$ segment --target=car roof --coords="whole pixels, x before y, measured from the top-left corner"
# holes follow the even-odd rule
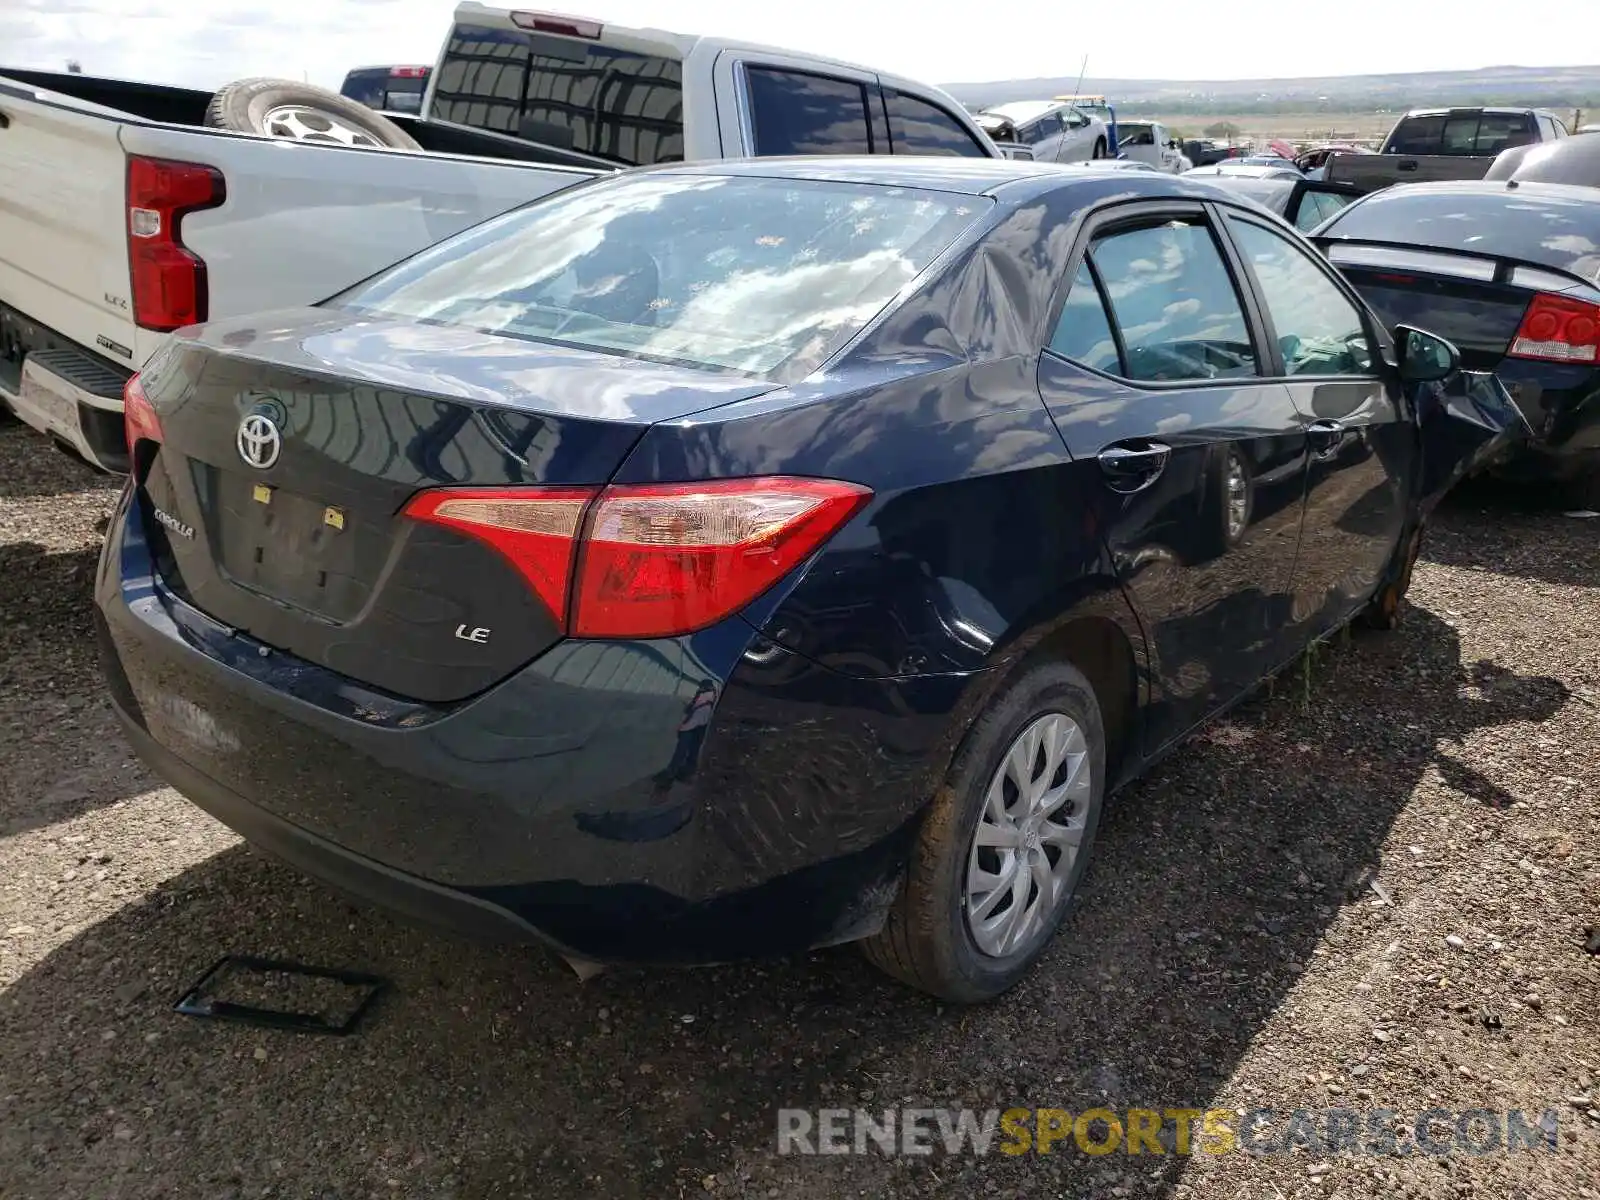
[[[988,107],[982,111],[988,114],[1000,116],[1015,122],[1024,122],[1029,121],[1053,111],[1073,107],[1072,105],[1055,101],[1016,101]]]
[[[1412,117],[1462,115],[1486,113],[1503,114],[1537,114],[1550,115],[1549,110],[1535,107],[1505,106],[1460,106],[1456,107],[1436,107],[1412,109],[1403,114],[1403,119]]]
[[[1221,162],[1195,168],[1183,174],[1190,175],[1232,175],[1268,179],[1301,177],[1301,172],[1285,159],[1285,166],[1281,167],[1262,164],[1250,164],[1239,162]]]
[[[1521,182],[1535,182],[1583,185],[1600,188],[1600,137],[1585,135],[1507,149],[1498,156],[1485,177],[1492,181],[1511,179]]]
[[[628,176],[661,173],[797,179],[925,189],[977,196],[987,194],[1015,204],[1062,186],[1084,189],[1087,201],[1109,188],[1128,196],[1216,199],[1218,191],[1164,172],[1075,164],[1059,164],[1025,160],[916,156],[873,155],[777,157],[671,164],[627,172]]]

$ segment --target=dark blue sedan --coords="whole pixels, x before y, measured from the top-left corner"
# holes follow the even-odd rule
[[[1510,436],[1517,414],[1492,379],[1461,374],[1451,346],[1419,331],[1386,331],[1308,243],[1254,205],[1161,174],[1072,172],[1020,162],[813,158],[632,172],[577,187],[439,244],[322,305],[180,331],[127,388],[132,476],[113,517],[96,587],[109,688],[135,747],[161,776],[250,840],[353,894],[464,930],[548,944],[575,961],[707,962],[862,939],[872,960],[911,984],[960,1002],[987,999],[1013,984],[1047,946],[1083,877],[1104,799],[1159,753],[1322,637],[1355,619],[1394,622],[1431,498]]]

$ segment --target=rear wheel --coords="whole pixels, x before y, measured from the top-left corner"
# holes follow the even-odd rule
[[[1399,626],[1403,609],[1403,601],[1409,589],[1414,566],[1419,556],[1424,529],[1419,526],[1409,537],[1408,541],[1396,551],[1398,567],[1389,580],[1357,615],[1356,623],[1365,628],[1380,630],[1393,630]]]
[[[1600,510],[1600,465],[1596,465],[1588,474],[1578,476],[1568,481],[1562,489],[1564,503],[1573,510],[1593,511]]]
[[[1104,786],[1105,740],[1101,714],[1091,685],[1075,668],[1057,662],[1029,667],[997,697],[973,725],[929,811],[911,855],[905,886],[882,931],[862,943],[867,957],[893,977],[943,999],[964,1003],[988,1000],[1013,986],[1042,954],[1070,906],[1088,861],[1101,812]]]

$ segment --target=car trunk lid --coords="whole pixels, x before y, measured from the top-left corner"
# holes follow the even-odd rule
[[[136,466],[146,500],[147,530],[165,586],[210,616],[279,649],[399,696],[434,702],[454,701],[482,691],[562,638],[562,620],[498,550],[459,531],[400,515],[408,500],[423,488],[557,486],[581,491],[604,486],[648,425],[771,390],[767,382],[455,329],[354,318],[348,314],[314,310],[219,323],[175,339],[148,366],[140,381],[161,425],[160,445],[142,453]]]

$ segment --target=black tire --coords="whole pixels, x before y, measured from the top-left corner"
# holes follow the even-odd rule
[[[203,120],[208,127],[304,141],[362,145],[382,149],[421,150],[419,144],[395,124],[369,107],[330,90],[294,81],[269,78],[249,78],[228,84],[214,94]],[[306,109],[298,123],[301,131],[286,123],[266,119],[274,111],[291,107]],[[318,126],[319,119],[327,124],[325,130]]]
[[[1596,465],[1589,473],[1572,478],[1563,485],[1561,490],[1563,502],[1570,510],[1600,511],[1600,465]]]
[[[1097,160],[1105,159],[1108,154],[1108,147],[1105,138],[1100,138],[1095,141],[1092,153],[1092,159]]]
[[[930,807],[910,856],[905,884],[881,931],[861,943],[866,957],[886,973],[915,988],[951,1002],[974,1003],[992,999],[1015,985],[1047,948],[1073,900],[1091,854],[1104,796],[1105,738],[1101,712],[1092,687],[1080,672],[1065,663],[1039,662],[1010,681],[972,725]],[[1018,735],[1036,719],[1050,713],[1064,713],[1084,732],[1092,771],[1082,842],[1043,938],[1008,957],[992,957],[979,950],[966,921],[965,886],[970,849],[991,780]]]
[[[1407,541],[1397,549],[1394,569],[1389,572],[1385,583],[1355,618],[1355,624],[1363,628],[1382,631],[1394,630],[1400,625],[1404,610],[1403,602],[1409,589],[1415,564],[1420,554],[1425,527],[1419,527],[1410,533]]]

